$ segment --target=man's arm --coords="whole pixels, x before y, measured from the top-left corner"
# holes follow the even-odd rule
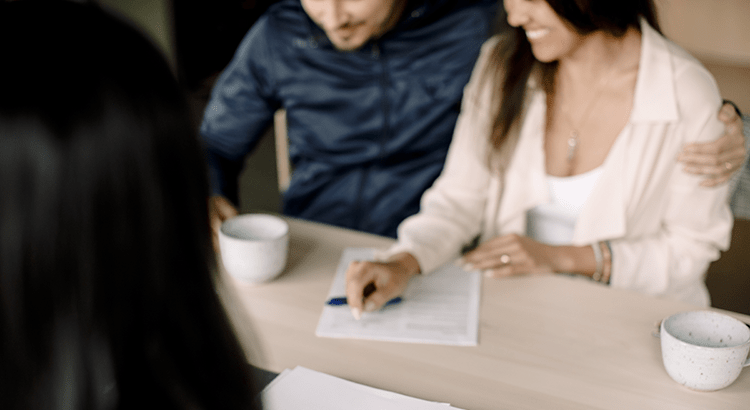
[[[725,125],[725,133],[718,139],[711,142],[687,144],[678,158],[684,165],[686,172],[705,176],[706,178],[700,185],[707,187],[715,186],[727,182],[745,164],[747,151],[745,146],[746,138],[743,134],[743,124],[740,111],[733,103],[726,100],[719,113],[719,118]]]
[[[236,207],[238,200],[238,178],[247,154],[252,151],[260,138],[271,123],[275,111],[279,104],[274,97],[276,91],[272,88],[274,59],[268,46],[269,26],[265,20],[259,20],[243,39],[232,60],[222,73],[214,86],[211,97],[206,107],[200,130],[200,135],[203,141],[209,173],[212,195],[209,201],[211,222],[215,236],[222,221],[237,213]]]
[[[750,159],[746,159],[739,172],[731,179],[730,192],[733,192],[730,204],[732,212],[735,218],[750,220]],[[750,117],[746,115],[743,118],[743,124],[744,134],[748,137],[746,143],[746,149],[750,150]]]

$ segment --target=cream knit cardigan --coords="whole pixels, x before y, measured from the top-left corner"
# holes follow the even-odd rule
[[[727,201],[728,187],[699,188],[701,178],[683,172],[675,157],[687,142],[715,140],[724,130],[717,116],[721,101],[714,79],[699,62],[642,22],[642,46],[633,107],[629,121],[617,138],[603,164],[603,172],[583,208],[575,228],[572,245],[583,245],[609,239],[613,253],[611,286],[672,298],[703,306],[710,304],[704,278],[709,263],[718,258],[720,251],[728,248],[733,220]],[[524,116],[515,149],[501,172],[487,166],[490,88],[479,80],[489,51],[499,39],[493,37],[485,45],[470,82],[466,88],[463,104],[443,173],[423,196],[420,212],[404,221],[399,227],[397,244],[379,255],[384,259],[405,250],[415,256],[424,274],[457,257],[461,248],[479,233],[483,241],[507,233],[526,234],[526,211],[549,200],[545,177],[544,137],[546,104],[545,94],[530,81]]]

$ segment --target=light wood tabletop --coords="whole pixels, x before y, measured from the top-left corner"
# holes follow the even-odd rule
[[[254,364],[274,372],[301,366],[359,383],[431,401],[444,402],[466,410],[536,409],[750,409],[750,368],[746,368],[732,385],[717,392],[696,392],[679,385],[668,376],[662,364],[659,339],[653,335],[660,320],[676,312],[697,309],[690,305],[608,287],[583,279],[558,275],[541,275],[499,280],[484,279],[482,285],[478,347],[463,347],[315,337],[315,332],[342,250],[346,247],[386,247],[392,243],[391,239],[286,217],[290,225],[289,257],[285,271],[273,281],[260,285],[250,285],[224,275],[222,294],[239,335],[250,349],[248,354]],[[749,324],[750,317],[725,311]]]

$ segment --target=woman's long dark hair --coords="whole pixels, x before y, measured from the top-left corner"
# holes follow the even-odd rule
[[[4,409],[100,409],[159,408],[164,409],[253,408],[254,389],[244,353],[216,294],[213,275],[215,265],[207,215],[208,184],[201,149],[194,133],[185,100],[164,59],[154,46],[131,26],[95,7],[61,1],[22,1],[0,4],[0,241],[0,406]]]
[[[495,90],[492,100],[492,110],[494,122],[490,139],[491,145],[497,150],[503,146],[511,130],[521,118],[529,78],[534,70],[539,70],[540,84],[547,93],[552,92],[554,85],[554,76],[557,66],[557,62],[541,63],[534,56],[530,45],[522,28],[515,28],[508,26],[505,12],[499,12],[496,31],[502,38],[492,51],[484,78]],[[581,34],[587,34],[599,30],[617,37],[624,35],[629,27],[640,28],[639,20],[642,16],[655,30],[660,31],[653,0],[545,0],[558,15],[569,23]]]

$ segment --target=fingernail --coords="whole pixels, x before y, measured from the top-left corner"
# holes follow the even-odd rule
[[[358,308],[354,308],[352,309],[351,310],[352,314],[356,321],[361,319],[361,310]]]
[[[463,257],[457,259],[453,262],[454,266],[461,267],[463,267],[466,262],[465,262]]]
[[[375,303],[371,301],[367,301],[364,306],[364,311],[367,312],[371,312],[375,310]]]
[[[467,271],[471,271],[475,270],[474,265],[470,263],[466,263],[462,266],[462,270],[463,269]]]
[[[484,270],[483,275],[487,278],[493,278],[494,276],[494,275],[493,271],[488,269],[489,270]]]

